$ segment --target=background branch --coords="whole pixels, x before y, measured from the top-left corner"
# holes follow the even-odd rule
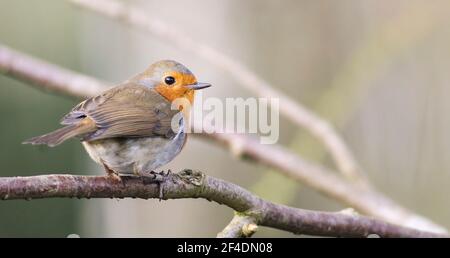
[[[381,237],[445,237],[446,235],[431,233],[394,225],[381,221],[361,216],[349,215],[342,213],[321,212],[299,209],[269,202],[258,197],[236,185],[204,174],[200,172],[187,169],[178,173],[165,175],[161,186],[163,190],[163,199],[202,198],[226,205],[239,213],[219,236],[225,237],[242,236],[250,236],[256,229],[256,224],[288,231],[297,234],[342,237],[366,237],[371,234],[375,234]],[[106,176],[45,175],[41,176],[21,177],[6,177],[0,178],[0,198],[4,200],[22,199],[51,198],[57,197],[68,198],[125,198],[129,197],[147,199],[160,197],[159,184],[148,183],[144,178],[138,177],[122,178],[122,181]]]
[[[426,218],[409,211],[377,191],[372,187],[365,187],[345,180],[332,171],[317,164],[306,161],[282,146],[276,145],[261,145],[254,139],[248,136],[231,134],[203,134],[201,136],[216,142],[229,149],[234,155],[247,157],[273,168],[282,173],[344,204],[352,207],[365,214],[396,224],[434,232],[447,232],[445,228],[438,225]],[[106,88],[106,84],[92,78],[55,66],[0,45],[0,72],[40,87],[69,95],[80,96],[91,96],[99,93]],[[83,85],[73,84],[83,78]]]
[[[98,94],[106,89],[106,84],[101,82],[98,80],[57,66],[40,60],[30,56],[26,56],[7,48],[0,46],[0,58],[1,62],[0,67],[0,72],[12,77],[14,77],[28,82],[42,89],[70,96],[85,98]],[[32,73],[32,80],[30,80],[30,76]]]

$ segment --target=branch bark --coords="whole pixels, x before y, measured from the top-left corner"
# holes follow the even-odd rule
[[[186,169],[178,173],[163,175],[161,185],[150,183],[144,178],[138,177],[129,177],[120,179],[104,176],[47,175],[24,177],[6,177],[0,178],[0,198],[4,200],[24,199],[26,200],[46,198],[140,198],[144,199],[155,198],[160,198],[160,187],[162,187],[163,199],[201,198],[223,204],[233,209],[238,213],[230,224],[219,236],[224,237],[249,236],[255,232],[257,224],[263,226],[275,228],[298,234],[339,237],[366,237],[373,234],[383,237],[447,237],[447,235],[438,234],[402,227],[366,217],[345,214],[338,212],[322,212],[299,209],[273,203],[262,199],[237,185],[188,169]]]
[[[254,139],[248,136],[231,134],[208,134],[204,133],[199,135],[220,144],[231,151],[235,156],[245,157],[276,169],[280,172],[344,204],[352,207],[365,214],[396,224],[428,231],[443,233],[448,232],[445,228],[427,219],[408,210],[377,191],[371,187],[362,187],[340,177],[333,171],[316,164],[307,161],[283,147],[278,145],[261,145]],[[74,96],[90,96],[98,94],[108,86],[93,78],[58,67],[0,45],[0,72],[47,90]],[[79,82],[82,77],[83,85],[73,82]]]

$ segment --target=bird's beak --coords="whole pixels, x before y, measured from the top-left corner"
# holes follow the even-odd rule
[[[196,82],[196,83],[188,85],[186,87],[193,90],[197,90],[207,88],[211,86],[211,84],[207,83]]]

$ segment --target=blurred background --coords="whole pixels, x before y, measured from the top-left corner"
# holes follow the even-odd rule
[[[450,102],[446,101],[450,93],[450,5],[449,1],[385,0],[301,1],[295,0],[273,1],[269,0],[225,1],[191,0],[141,1],[125,1],[198,40],[214,47],[239,60],[273,85],[317,112],[335,125],[344,137],[375,186],[401,204],[450,228],[450,207],[447,202],[450,191]],[[188,66],[200,80],[210,82],[215,86],[204,92],[204,97],[248,97],[253,95],[241,87],[225,72],[190,53],[177,49],[170,43],[121,23],[75,7],[64,0],[0,0],[0,43],[65,67],[114,83],[121,82],[159,59],[175,59]],[[84,200],[50,199],[0,202],[0,237],[63,237],[75,233],[83,237],[130,237],[134,236],[187,237],[214,237],[231,219],[233,210],[202,200],[183,200],[159,202],[155,200]],[[59,120],[78,100],[46,93],[0,74],[0,152],[1,176],[33,175],[55,173],[92,174],[103,173],[102,169],[90,160],[80,144],[74,140],[55,149],[20,144],[23,140],[57,128]],[[183,152],[168,166],[173,170],[185,168],[201,169],[209,174],[241,185],[269,200],[302,208],[334,211],[345,207],[264,167],[237,160],[226,151],[210,143],[191,138]],[[311,159],[333,166],[329,156],[317,141],[282,117],[280,143]],[[261,228],[255,236],[293,236],[284,232]]]

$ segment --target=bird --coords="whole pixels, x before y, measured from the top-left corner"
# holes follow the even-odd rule
[[[49,133],[26,140],[23,144],[43,144],[52,147],[56,146],[71,138],[78,138],[91,158],[104,167],[108,175],[115,177],[128,176],[144,176],[155,175],[155,170],[171,161],[179,154],[186,142],[187,137],[186,128],[188,116],[182,115],[184,106],[173,109],[172,104],[179,99],[186,100],[188,105],[193,105],[195,91],[210,87],[210,83],[200,83],[189,69],[180,63],[172,60],[161,60],[149,66],[145,71],[134,76],[128,80],[96,96],[86,99],[74,107],[60,122],[64,127]],[[173,128],[175,123],[178,128]]]

